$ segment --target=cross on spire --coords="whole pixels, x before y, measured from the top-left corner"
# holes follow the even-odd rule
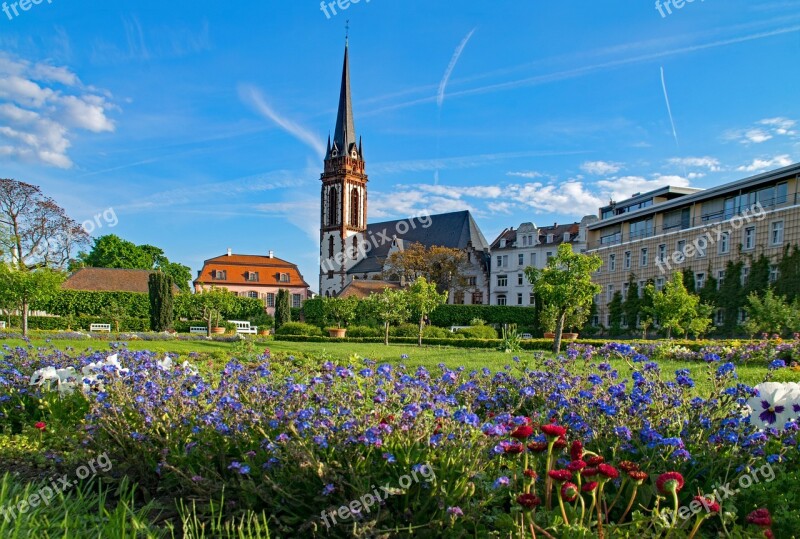
[[[345,31],[346,29],[346,45],[350,44],[349,43],[349,35],[350,25],[350,21],[348,18],[346,21]]]

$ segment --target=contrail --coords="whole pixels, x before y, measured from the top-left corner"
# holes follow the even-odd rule
[[[445,90],[451,75],[456,66],[457,63],[467,44],[476,30],[474,27],[461,42],[455,51],[453,56],[439,85],[437,97],[437,103],[438,107],[442,106],[444,100]]]
[[[666,85],[665,80],[665,75],[663,66],[661,66],[661,76],[662,86],[666,103],[668,113],[672,128],[673,134],[678,150],[680,151],[679,141],[672,113]]]
[[[325,153],[325,146],[322,140],[317,137],[305,128],[294,122],[277,114],[265,101],[261,93],[254,87],[247,85],[240,85],[239,92],[241,99],[253,107],[261,114],[294,137],[312,148],[320,157],[324,157]]]

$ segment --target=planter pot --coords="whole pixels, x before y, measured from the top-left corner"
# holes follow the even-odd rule
[[[222,335],[225,333],[225,328],[223,327],[212,327],[211,329],[211,333],[213,334]]]
[[[329,330],[328,328],[329,336],[332,338],[345,338],[347,329],[343,328],[330,328]]]
[[[578,333],[562,333],[562,339],[565,340],[574,341],[578,339],[579,335]]]
[[[269,336],[271,332],[269,331],[271,330],[260,330],[259,333],[260,336]]]
[[[547,339],[553,339],[555,338],[555,334],[551,332],[545,332],[544,334],[544,338]]]

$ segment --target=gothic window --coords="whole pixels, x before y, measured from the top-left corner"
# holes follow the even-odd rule
[[[338,206],[337,191],[335,187],[331,187],[328,192],[328,226],[334,226],[338,224]]]
[[[360,224],[360,195],[358,189],[354,187],[351,191],[350,208],[350,224],[355,227],[358,227]]]
[[[354,236],[352,239],[352,257],[354,260],[358,258],[358,246],[359,248],[358,236]]]
[[[333,258],[334,254],[334,240],[333,236],[329,236],[328,249],[328,256],[329,258]]]

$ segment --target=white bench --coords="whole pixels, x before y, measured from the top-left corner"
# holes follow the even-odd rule
[[[472,326],[451,326],[450,331],[453,333],[455,333],[459,330],[464,329],[468,329]]]
[[[258,326],[251,326],[249,321],[239,321],[229,320],[228,322],[236,326],[236,332],[239,334],[249,334],[256,335],[258,332]]]
[[[110,333],[111,331],[111,324],[90,324],[90,329],[89,327],[90,332],[106,332]]]
[[[533,338],[531,334],[529,333],[523,333],[520,337],[524,340],[530,340]]]
[[[4,321],[0,321],[0,329],[6,329],[6,322]]]
[[[192,334],[201,334],[207,336],[208,334],[208,329],[205,327],[199,327],[195,326],[189,328],[189,333]]]

